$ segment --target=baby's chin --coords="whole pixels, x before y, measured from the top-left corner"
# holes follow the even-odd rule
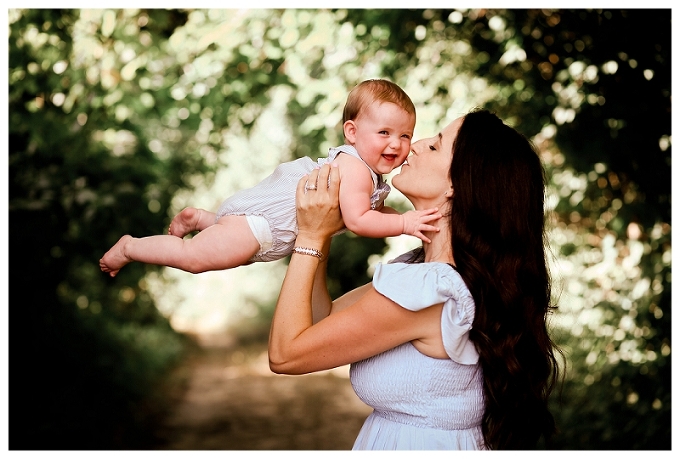
[[[370,168],[378,175],[387,175],[391,173],[392,171],[400,169],[398,168],[400,167],[396,167],[394,168]]]
[[[403,162],[398,164],[393,167],[386,167],[383,172],[381,172],[382,175],[386,175],[391,173],[394,172],[399,173],[401,170],[401,165],[402,167],[405,163],[405,161]]]
[[[397,171],[397,174],[392,177],[391,179],[391,183],[392,187],[400,191],[401,191],[400,186],[399,186],[401,178],[400,175],[400,171]]]
[[[394,169],[393,167],[393,171],[397,174],[401,173],[402,169],[402,166],[407,165],[409,164],[406,161],[404,162],[398,166],[397,165]]]

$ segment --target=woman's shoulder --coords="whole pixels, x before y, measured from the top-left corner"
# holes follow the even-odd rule
[[[475,315],[475,305],[474,300],[462,277],[452,266],[445,263],[396,263],[379,264],[374,274],[373,285],[378,292],[406,309],[417,311],[438,304],[443,304],[441,323],[443,344],[449,357],[458,363],[471,365],[477,363],[478,355],[473,343],[469,339],[469,334]]]
[[[424,260],[424,253],[422,247],[417,248],[413,249],[404,253],[389,261],[388,263],[422,263]]]
[[[452,299],[457,301],[463,297],[469,296],[469,292],[463,280],[454,268],[449,264],[437,262],[418,263],[394,262],[377,265],[373,278],[373,286],[380,293],[408,309],[417,310]]]

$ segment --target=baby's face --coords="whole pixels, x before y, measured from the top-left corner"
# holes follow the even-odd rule
[[[415,116],[410,114],[396,104],[385,102],[374,102],[364,109],[354,122],[356,127],[356,136],[354,146],[362,158],[376,174],[386,174],[403,164],[409,153],[415,124]]]

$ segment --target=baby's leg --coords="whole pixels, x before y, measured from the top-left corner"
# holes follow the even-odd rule
[[[111,277],[115,277],[119,270],[124,266],[133,260],[127,256],[125,249],[128,241],[135,239],[129,235],[125,235],[120,238],[118,242],[99,260],[100,268],[103,272],[108,272]]]
[[[139,238],[124,236],[108,251],[100,261],[100,268],[114,277],[122,267],[131,261],[135,261],[178,268],[191,273],[199,273],[207,271],[227,269],[247,264],[250,258],[260,250],[260,245],[250,229],[245,216],[226,216],[219,219],[217,223],[206,228],[191,239],[183,239],[168,235],[162,235]]]
[[[201,231],[215,223],[215,213],[200,209],[189,207],[187,207],[175,216],[170,224],[168,234],[182,238],[188,234],[195,231]]]

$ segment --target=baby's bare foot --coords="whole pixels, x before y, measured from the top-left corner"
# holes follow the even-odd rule
[[[200,214],[200,210],[195,208],[187,207],[174,217],[170,225],[168,234],[182,238],[188,234],[197,230]]]
[[[103,272],[108,272],[111,277],[115,277],[120,269],[127,264],[132,261],[125,253],[125,245],[133,238],[129,235],[125,235],[119,239],[119,241],[99,260],[100,267]]]

